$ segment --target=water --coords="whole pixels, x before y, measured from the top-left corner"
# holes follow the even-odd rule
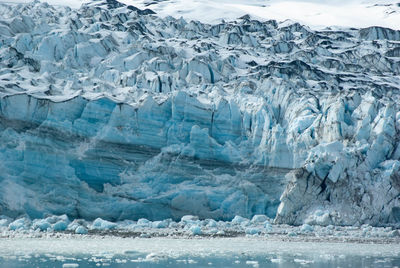
[[[0,240],[0,268],[42,267],[46,268],[55,267],[111,267],[220,267],[324,267],[400,267],[400,245],[394,244],[321,243],[271,241],[267,240],[242,238],[208,239],[180,239],[160,238],[142,239],[106,237],[88,238],[76,238],[53,238],[17,238]]]
[[[242,256],[238,255],[234,256],[215,256],[204,258],[189,256],[183,256],[179,258],[164,258],[157,260],[150,260],[143,256],[143,258],[130,258],[127,256],[116,256],[113,258],[107,259],[90,256],[71,256],[63,260],[57,260],[56,258],[47,256],[38,256],[25,259],[21,258],[12,260],[0,260],[0,268],[11,268],[40,267],[46,268],[61,267],[79,267],[84,268],[104,266],[112,268],[139,267],[147,268],[148,267],[289,267],[336,267],[400,267],[400,258],[377,257],[363,256],[324,256],[317,258],[310,256],[303,255],[299,256],[287,255]]]

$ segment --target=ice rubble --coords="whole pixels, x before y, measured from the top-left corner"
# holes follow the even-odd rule
[[[208,218],[230,220],[237,214],[249,218],[259,213],[275,219],[276,223],[329,225],[394,224],[400,222],[400,147],[399,139],[400,31],[378,27],[356,29],[315,31],[299,24],[280,24],[275,21],[260,22],[245,16],[235,21],[212,25],[180,19],[158,17],[149,10],[141,10],[108,0],[90,2],[77,10],[64,7],[55,7],[36,1],[29,4],[0,4],[0,214],[15,217],[25,213],[32,218],[42,218],[48,213],[93,220],[99,217],[110,221],[147,219],[159,221],[169,218],[176,220],[187,214],[198,215],[201,219]]]
[[[367,224],[358,227],[350,226],[337,226],[329,225],[325,226],[305,224],[298,226],[293,226],[274,224],[271,219],[263,215],[255,215],[251,220],[237,215],[232,221],[216,221],[212,219],[199,220],[196,216],[186,215],[176,222],[171,219],[159,221],[153,221],[143,218],[136,221],[128,220],[112,222],[99,218],[93,221],[78,219],[70,221],[66,215],[50,216],[46,218],[31,220],[27,216],[15,220],[10,218],[3,218],[0,227],[0,238],[16,238],[71,237],[75,238],[84,237],[103,237],[110,236],[119,237],[142,238],[168,237],[185,238],[252,237],[265,239],[269,241],[279,240],[288,241],[305,241],[324,242],[333,241],[367,243],[398,243],[400,239],[399,229],[391,227],[374,227]]]

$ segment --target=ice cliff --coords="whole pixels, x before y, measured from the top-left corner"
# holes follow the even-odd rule
[[[168,218],[178,219],[185,214],[195,214],[202,218],[231,219],[236,215],[248,217],[257,214],[266,214],[278,223],[299,224],[303,223],[353,225],[366,223],[376,225],[400,222],[400,92],[400,31],[377,27],[354,29],[315,31],[296,23],[261,22],[245,16],[234,21],[211,25],[169,17],[162,19],[149,10],[141,10],[109,0],[90,2],[77,10],[64,7],[55,7],[37,1],[27,4],[0,4],[0,214],[14,217],[25,213],[34,219],[49,214],[66,214],[73,218],[120,220],[146,218],[157,220]]]

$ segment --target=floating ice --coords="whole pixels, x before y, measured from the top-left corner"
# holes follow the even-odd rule
[[[77,263],[65,263],[61,266],[64,268],[74,268],[79,267],[79,264]]]

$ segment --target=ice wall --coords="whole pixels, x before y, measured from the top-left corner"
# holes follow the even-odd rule
[[[399,135],[400,35],[398,31],[377,27],[354,29],[314,31],[298,24],[280,24],[275,21],[259,22],[246,16],[232,22],[210,25],[170,18],[160,19],[149,10],[144,11],[109,0],[92,2],[76,10],[34,2],[24,5],[0,4],[0,214],[15,216],[26,213],[31,217],[42,217],[47,213],[92,219],[99,217],[111,220],[136,219],[144,217],[152,219],[178,218],[186,214],[196,214],[203,218],[230,219],[237,215],[249,217],[255,214],[266,214],[280,223],[299,224],[303,223],[352,225],[366,223],[377,225],[398,222],[400,218],[400,156]]]

